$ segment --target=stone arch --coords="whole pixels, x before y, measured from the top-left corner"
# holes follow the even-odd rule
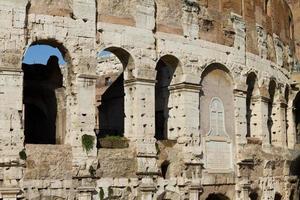
[[[134,74],[135,64],[134,58],[130,52],[124,48],[120,47],[112,46],[104,48],[99,52],[105,51],[110,52],[116,56],[122,64],[123,65],[124,75],[124,80],[129,80],[133,78],[134,78]]]
[[[67,94],[70,90],[72,74],[71,59],[68,51],[62,43],[54,39],[40,39],[32,42],[26,49],[24,53],[23,60],[28,48],[37,45],[46,45],[58,49],[66,63],[62,66],[58,64],[57,56],[51,56],[46,65],[34,64],[32,65],[22,64],[22,68],[24,73],[23,101],[24,105],[25,127],[24,131],[25,135],[25,143],[44,144],[63,144],[66,136],[66,130],[67,112],[66,108],[67,102]],[[41,130],[47,129],[47,132],[43,131]],[[40,135],[41,132],[45,134]]]
[[[229,197],[226,196],[226,195],[219,193],[212,193],[211,195],[210,193],[206,199],[207,200],[230,200]]]
[[[156,65],[156,74],[155,97],[155,138],[158,140],[163,140],[168,139],[168,125],[170,114],[169,115],[170,105],[173,104],[169,86],[175,85],[181,82],[182,72],[181,64],[178,58],[172,55],[163,55],[158,61]]]
[[[253,128],[254,130],[257,125],[257,115],[256,111],[257,103],[256,101],[258,96],[259,96],[259,89],[257,75],[253,72],[252,72],[248,74],[246,81],[247,86],[246,105],[246,110],[247,128],[247,132],[246,137],[253,137],[252,132]]]
[[[202,84],[203,80],[204,77],[208,74],[215,70],[219,70],[223,71],[226,74],[228,81],[229,79],[232,85],[235,85],[235,81],[233,76],[230,70],[225,64],[217,62],[210,62],[210,63],[206,65],[206,66],[202,72],[201,75],[201,79],[200,84]]]
[[[106,56],[101,57],[101,63],[98,59],[97,72],[98,68],[106,67],[110,73],[105,72],[105,73],[100,72],[96,74],[98,75],[96,87],[96,95],[97,107],[98,111],[96,117],[96,126],[95,128],[99,137],[112,136],[124,136],[125,128],[125,112],[126,108],[125,103],[125,82],[130,80],[134,78],[133,74],[134,72],[134,60],[130,53],[123,48],[113,46],[102,49],[100,52],[106,52]],[[111,68],[116,68],[114,72]]]
[[[232,171],[232,144],[234,136],[235,129],[234,128],[234,108],[233,101],[234,103],[233,89],[234,87],[233,80],[228,69],[225,66],[218,63],[214,63],[207,67],[202,74],[201,81],[202,91],[200,95],[200,125],[201,129],[200,131],[202,135],[204,143],[205,159],[205,166],[208,170],[227,171]],[[211,103],[214,99],[218,99],[224,107],[224,120],[225,130],[227,134],[217,135],[213,135],[209,134],[210,132],[212,120],[209,119],[210,113]],[[222,118],[218,120],[222,123]],[[221,160],[222,164],[219,164]],[[222,117],[222,113],[220,116]]]

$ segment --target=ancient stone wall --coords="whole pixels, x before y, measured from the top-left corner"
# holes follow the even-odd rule
[[[0,5],[0,91],[0,198],[5,199],[77,199],[82,200],[101,199],[141,199],[145,200],[160,199],[237,199],[245,200],[257,196],[262,199],[299,199],[299,143],[297,135],[299,121],[295,120],[295,109],[299,109],[297,83],[292,83],[291,70],[294,66],[295,48],[292,24],[297,22],[285,0],[254,1],[220,0],[149,0],[145,1],[139,0],[63,0],[1,0]],[[63,86],[56,93],[57,103],[56,138],[58,142],[53,145],[24,143],[24,119],[26,110],[23,95],[25,85],[22,64],[24,54],[29,46],[43,44],[58,48],[67,63],[61,67]],[[123,133],[119,135],[101,135],[101,114],[97,107],[103,103],[104,94],[114,87],[123,92],[121,105],[115,106],[108,100],[107,113],[123,117],[122,126]],[[156,110],[156,97],[160,90],[164,92],[162,110]],[[255,89],[251,89],[247,80],[254,75]],[[107,58],[99,57],[99,51],[111,52]],[[157,131],[155,126],[163,126],[165,134]],[[164,134],[164,141],[156,135]],[[162,66],[173,70],[160,70]]]

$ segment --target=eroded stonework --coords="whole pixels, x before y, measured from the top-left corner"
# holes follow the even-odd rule
[[[274,0],[265,1],[211,0],[42,0],[0,0],[0,79],[0,198],[4,200],[31,199],[55,199],[102,200],[107,199],[140,200],[182,200],[229,199],[242,200],[299,199],[300,187],[300,97],[299,74],[293,71],[297,66],[299,31],[297,15],[298,1]],[[48,75],[38,70],[28,79],[23,76],[34,67],[23,64],[23,57],[28,48],[40,44],[49,45],[59,49],[67,63],[59,67],[59,86],[52,87],[55,74]],[[32,92],[27,100],[25,90],[29,85],[33,91],[48,89],[53,92],[52,105],[57,111],[55,117],[53,141],[48,144],[39,144],[38,133],[32,145],[28,143],[31,131],[27,124],[38,118],[36,113],[47,112],[42,100],[35,99],[37,93]],[[37,127],[41,135],[46,134],[42,127]],[[32,105],[43,111],[30,110]],[[51,82],[46,84],[44,76]]]

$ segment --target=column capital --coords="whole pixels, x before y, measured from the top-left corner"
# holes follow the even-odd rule
[[[252,99],[254,101],[259,101],[267,103],[270,101],[270,98],[266,96],[260,95],[256,96],[253,96]]]
[[[200,85],[191,83],[184,83],[186,82],[182,83],[176,84],[169,86],[169,90],[172,91],[178,90],[187,91],[192,91],[199,92],[203,89],[202,88]]]
[[[150,79],[136,78],[132,78],[134,79],[125,80],[124,82],[125,86],[127,86],[139,83],[142,84],[151,85],[155,85],[157,81],[155,80]]]
[[[17,195],[21,190],[20,188],[16,187],[1,187],[0,189],[0,193],[3,199],[17,199]]]
[[[247,91],[240,89],[234,89],[233,92],[234,96],[238,96],[245,97],[247,96]]]

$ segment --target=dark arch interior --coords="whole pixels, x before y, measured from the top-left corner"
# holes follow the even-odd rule
[[[293,104],[294,110],[293,109],[294,115],[294,119],[296,131],[296,139],[297,143],[300,143],[300,91],[296,96],[296,97]]]
[[[251,106],[253,94],[254,89],[256,82],[257,79],[255,74],[253,73],[251,73],[247,78],[246,82],[247,86],[247,90],[246,105],[246,110],[247,128],[247,132],[246,137],[251,137],[251,121],[252,113]]]
[[[118,74],[109,74],[104,77],[100,77],[101,80],[97,81],[97,90],[102,90],[100,100],[100,104],[98,107],[98,114],[99,130],[98,135],[99,137],[114,136],[124,136],[124,122],[125,114],[124,103],[125,99],[124,82],[124,75],[123,71]],[[104,50],[113,56],[116,56],[118,60],[121,62],[124,70],[130,62],[130,54],[118,48],[111,48]]]
[[[256,192],[252,192],[249,194],[249,198],[252,200],[258,200],[258,194]]]
[[[294,200],[295,192],[295,190],[293,189],[290,194],[289,199],[290,200]]]
[[[294,159],[291,163],[290,168],[290,173],[291,175],[300,177],[300,156],[298,156],[298,157]]]
[[[22,69],[24,73],[24,82],[23,101],[25,109],[25,143],[38,144],[56,144],[56,127],[57,105],[57,101],[55,91],[58,88],[62,87],[63,81],[63,77],[61,71],[59,67],[58,58],[55,56],[50,56],[50,57],[46,65],[40,64],[22,64]]]
[[[170,60],[161,58],[157,64],[156,69],[157,73],[156,77],[155,96],[155,138],[158,140],[164,140],[168,139],[167,133],[168,131],[168,126],[169,110],[168,105],[170,93],[169,91],[169,87],[170,85],[175,72],[176,66],[174,62],[170,62]]]
[[[282,195],[278,193],[276,193],[274,199],[275,200],[281,200],[282,199]]]
[[[99,116],[99,133],[101,137],[110,136],[123,136],[124,130],[124,119],[125,115],[124,110],[124,97],[125,95],[124,90],[124,86],[123,81],[124,83],[123,72],[110,86],[103,94],[101,98],[101,103],[99,107],[98,106]]]
[[[228,200],[230,199],[226,196],[222,194],[217,194],[213,193],[215,194],[211,194],[205,199],[208,200]]]
[[[268,119],[267,123],[269,135],[270,136],[269,138],[269,142],[271,145],[272,141],[272,136],[273,132],[272,134],[273,121],[272,116],[273,108],[274,98],[276,87],[276,82],[273,80],[271,80],[269,86],[268,90],[269,94],[269,99],[270,97],[268,104]]]

